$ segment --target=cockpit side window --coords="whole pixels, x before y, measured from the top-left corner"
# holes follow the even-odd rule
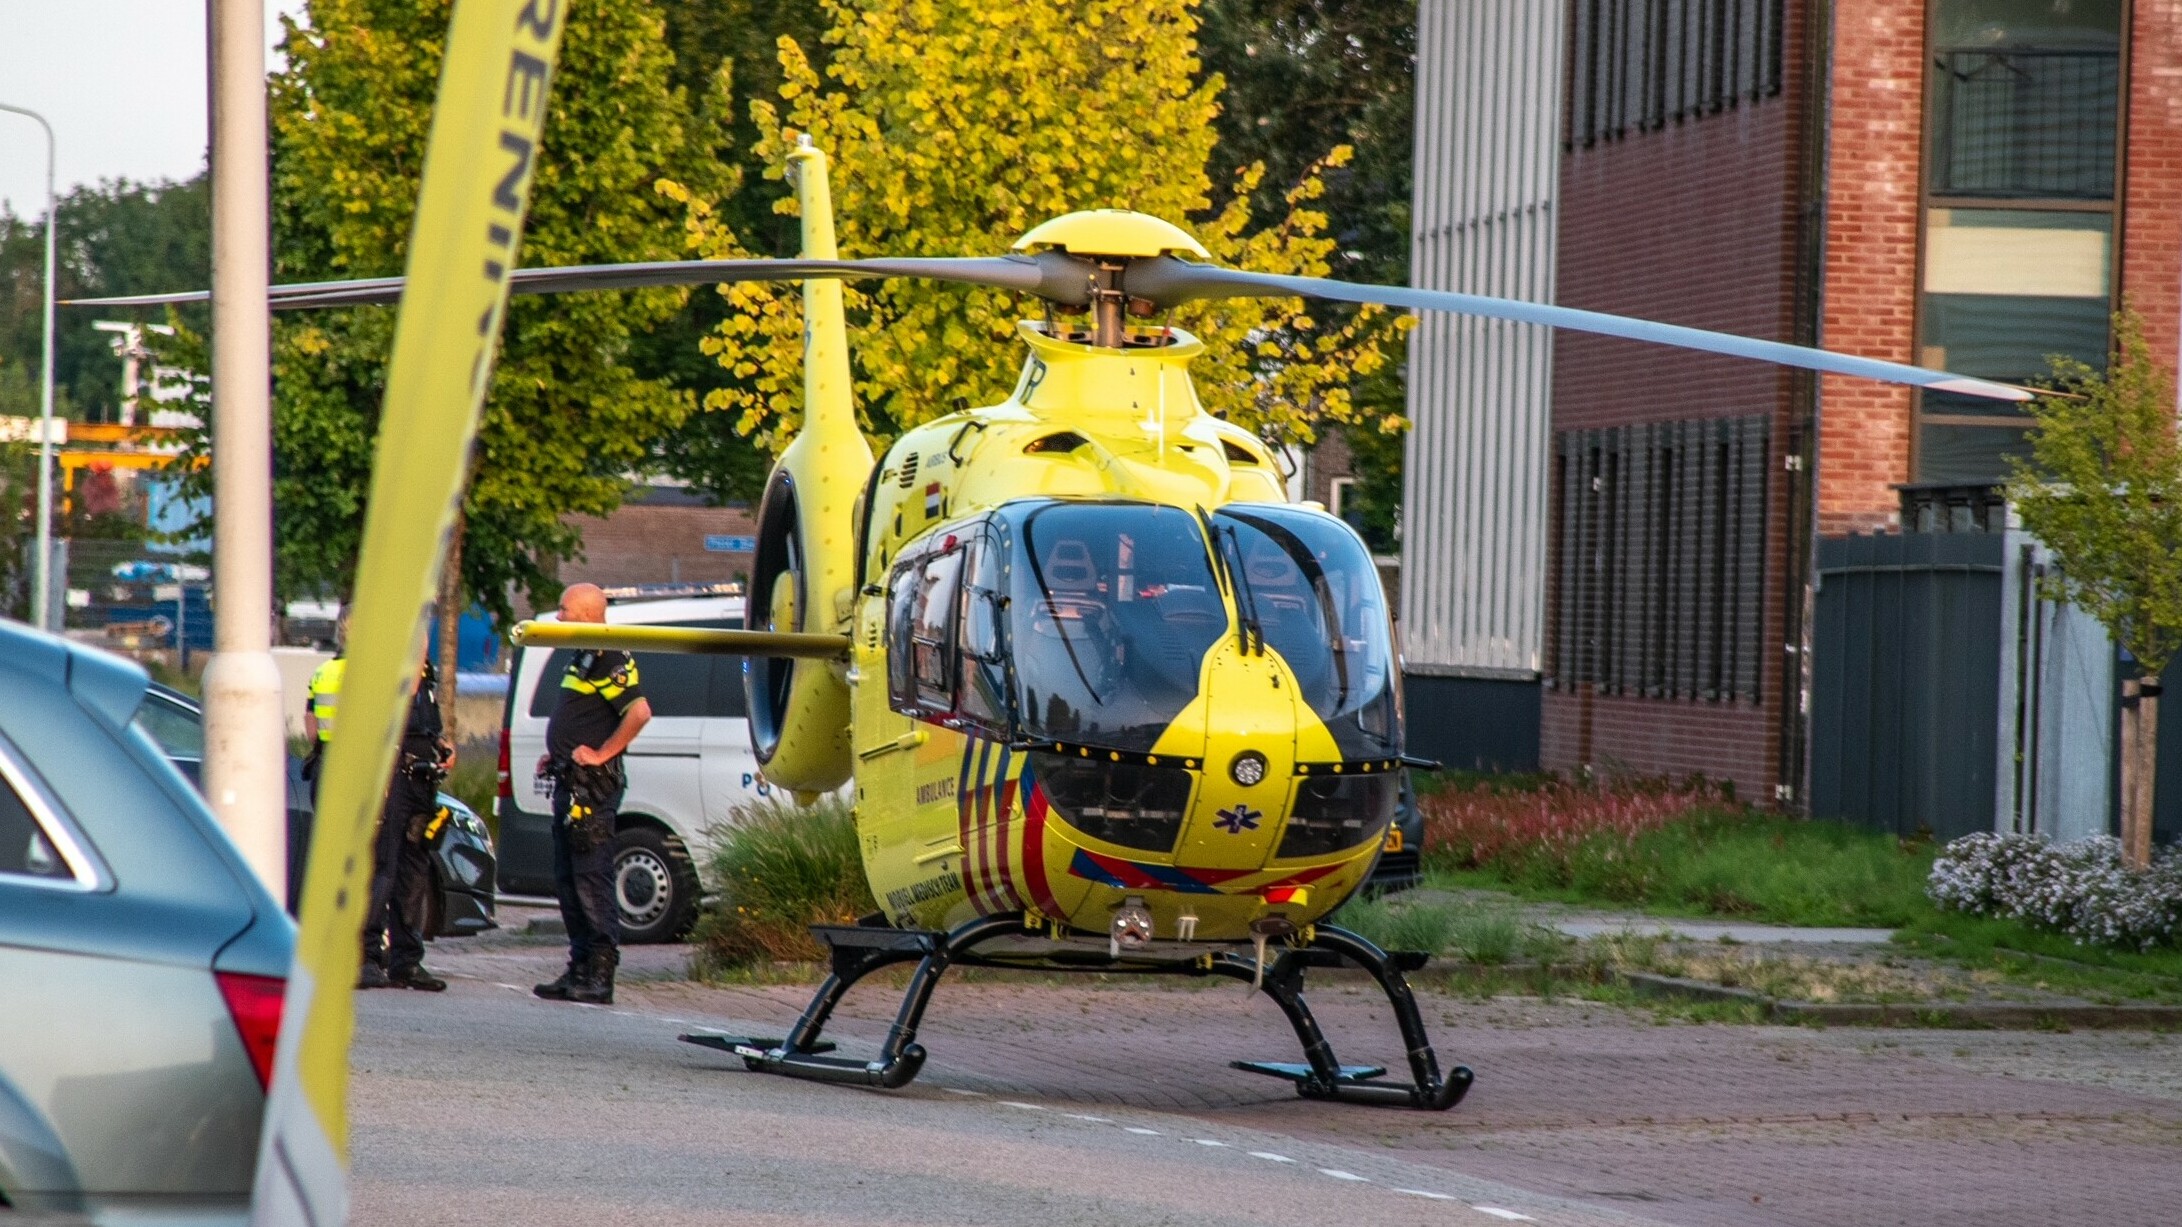
[[[916,586],[909,638],[916,695],[921,704],[943,710],[952,709],[954,697],[955,633],[964,556],[959,548],[932,554],[923,561]]]
[[[956,638],[965,550],[951,540],[947,548],[919,552],[900,560],[890,581],[888,621],[890,643],[889,686],[891,707],[907,715],[951,714],[955,704]]]
[[[959,668],[958,711],[964,720],[980,726],[1002,739],[1013,738],[1013,707],[1010,697],[1008,650],[1003,619],[1006,598],[1000,543],[994,536],[981,534],[967,542],[957,653]]]

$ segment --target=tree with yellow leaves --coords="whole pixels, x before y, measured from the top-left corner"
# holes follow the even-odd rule
[[[1286,194],[1287,216],[1261,227],[1249,206],[1263,169],[1246,167],[1217,211],[1207,168],[1215,149],[1220,77],[1198,78],[1196,0],[909,0],[824,0],[830,56],[822,78],[798,43],[782,38],[779,100],[752,103],[761,157],[775,179],[796,139],[807,134],[831,156],[838,237],[842,256],[996,254],[1037,223],[1077,209],[1126,208],[1165,217],[1191,231],[1222,264],[1281,274],[1325,276],[1335,245],[1313,203],[1323,192],[1322,169],[1345,163],[1350,150],[1334,147]],[[866,429],[883,438],[952,410],[959,399],[988,404],[1004,397],[1021,364],[1012,327],[1022,307],[1006,292],[898,281],[849,285],[858,406]],[[1195,370],[1206,408],[1280,442],[1310,443],[1323,422],[1359,423],[1347,382],[1384,364],[1379,340],[1398,322],[1375,312],[1322,321],[1293,300],[1236,300],[1187,306],[1173,320],[1209,343]],[[800,418],[801,305],[791,286],[724,286],[733,309],[705,346],[739,381],[707,396],[707,410],[736,414],[738,429],[780,446]],[[699,196],[668,181],[661,189],[686,204],[691,249],[718,258],[751,254]],[[1399,420],[1371,415],[1373,427],[1398,430]]]

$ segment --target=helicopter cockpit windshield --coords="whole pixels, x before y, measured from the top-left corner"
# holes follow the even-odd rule
[[[898,559],[890,583],[892,698],[894,709],[1018,743],[1052,742],[1147,754],[1198,694],[1205,654],[1235,628],[1219,574],[1231,575],[1243,631],[1284,659],[1346,759],[1384,758],[1400,754],[1398,685],[1383,598],[1368,552],[1347,527],[1321,513],[1272,505],[1232,506],[1205,517],[1175,507],[1133,502],[1040,501],[1021,501],[938,531]]]
[[[1015,524],[1008,619],[1017,683],[1019,729],[1022,736],[1146,753],[1198,692],[1203,657],[1230,625],[1198,518],[1181,509],[1143,504],[1054,503],[1032,508]]]
[[[1347,526],[1323,512],[1274,504],[1231,504],[1211,516],[1231,571],[1237,575],[1238,607],[1246,631],[1275,650],[1296,675],[1299,689],[1328,728],[1346,759],[1369,759],[1400,755],[1398,679],[1382,586],[1367,549]]]

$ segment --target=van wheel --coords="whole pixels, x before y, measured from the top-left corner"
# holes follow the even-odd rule
[[[634,944],[669,942],[681,938],[693,924],[699,901],[700,885],[689,855],[681,841],[650,827],[629,827],[617,833],[614,883],[624,942]]]

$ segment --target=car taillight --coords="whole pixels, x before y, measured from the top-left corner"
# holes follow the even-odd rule
[[[497,797],[510,799],[513,795],[511,781],[511,746],[510,731],[504,726],[499,735],[499,742],[497,768]]]
[[[269,1087],[283,1010],[286,983],[285,979],[216,971],[215,978],[262,1088]]]

